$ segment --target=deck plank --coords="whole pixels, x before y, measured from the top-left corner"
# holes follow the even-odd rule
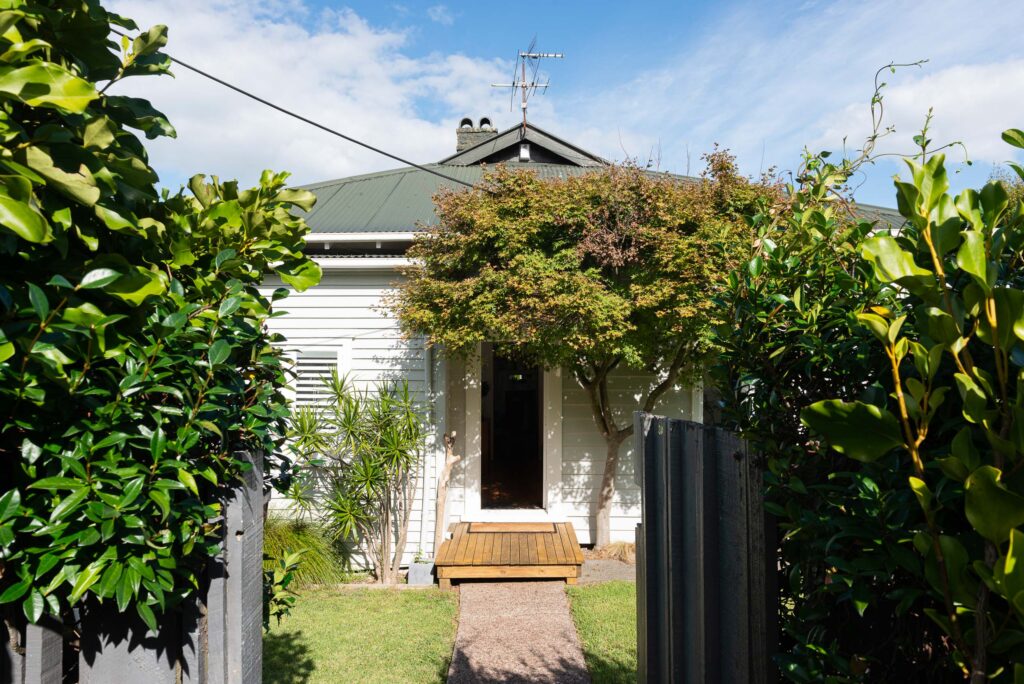
[[[526,535],[526,540],[528,553],[528,557],[530,564],[537,565],[539,560],[539,551],[538,547],[543,537],[547,536],[547,534],[532,534],[530,535]]]
[[[573,527],[570,523],[566,523],[566,528],[571,544],[575,559],[577,564],[582,564],[584,559],[583,558],[582,551],[580,547]]]
[[[544,549],[548,556],[549,562],[558,563],[559,555],[555,550],[555,540],[558,538],[553,535],[549,535],[544,538]]]
[[[538,535],[537,552],[537,564],[542,565],[546,565],[555,562],[549,553],[548,546],[544,542],[545,539],[549,539],[551,535],[544,534],[546,535]]]
[[[500,535],[502,548],[500,559],[500,564],[505,565],[511,565],[511,534],[507,533],[503,533]]]
[[[471,532],[467,535],[469,538],[469,543],[463,560],[465,565],[473,565],[477,548],[481,540],[481,535],[477,534],[472,534]]]
[[[482,564],[489,565],[493,565],[494,563],[493,551],[494,533],[485,533],[484,546],[482,556]]]
[[[438,565],[442,565],[446,564],[451,544],[451,540],[443,540],[436,555],[435,564]]]
[[[571,563],[575,561],[575,554],[572,548],[572,544],[568,534],[565,523],[558,525],[558,533],[559,543],[561,547],[564,560],[567,563]]]
[[[464,527],[460,523],[460,527],[456,529],[456,534],[459,539],[458,544],[454,551],[453,557],[450,562],[454,565],[457,564],[462,564],[462,560],[465,556],[466,550],[470,541],[470,535],[466,532]]]
[[[554,529],[554,523],[525,523],[503,522],[476,522],[471,524],[470,532],[475,533],[482,533],[489,532],[494,533],[501,532],[524,533],[551,533]]]

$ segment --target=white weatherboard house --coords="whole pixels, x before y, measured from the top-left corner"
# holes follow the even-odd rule
[[[461,522],[572,522],[581,544],[592,543],[597,493],[604,467],[605,445],[595,426],[585,394],[568,371],[522,367],[494,355],[486,344],[473,361],[447,360],[438,349],[426,349],[422,339],[402,339],[397,322],[382,305],[382,297],[400,277],[397,269],[409,262],[404,255],[420,225],[436,223],[432,195],[453,183],[421,169],[410,167],[307,185],[319,200],[305,218],[311,227],[307,248],[324,269],[322,283],[303,293],[294,293],[281,304],[287,314],[271,321],[273,331],[282,333],[299,369],[295,398],[299,404],[314,402],[322,377],[335,367],[361,386],[372,387],[379,380],[405,378],[427,407],[432,438],[422,470],[406,551],[406,563],[418,552],[431,556],[435,526]],[[465,118],[457,130],[457,152],[429,167],[471,184],[480,180],[486,164],[533,169],[541,178],[583,174],[604,167],[608,162],[528,123],[498,133],[485,118],[476,126]],[[617,476],[611,521],[612,541],[632,541],[640,515],[639,491],[633,478],[632,440],[627,440]],[[442,433],[457,431],[456,449],[463,457],[452,476],[445,521],[435,521],[435,488],[444,459]],[[701,421],[702,390],[679,387],[666,394],[656,410],[661,414]],[[637,406],[644,379],[636,373],[622,371],[612,375],[611,386],[621,408],[620,422],[626,425]]]

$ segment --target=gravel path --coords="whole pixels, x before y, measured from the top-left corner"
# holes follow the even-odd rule
[[[577,633],[571,617],[563,582],[513,582],[491,583],[463,582],[460,586],[460,617],[453,658],[448,675],[448,684],[492,683],[525,684],[543,683],[586,684],[590,682]]]
[[[591,584],[614,580],[636,581],[636,566],[618,560],[606,559],[591,559],[584,562],[582,568],[582,573],[579,580],[579,584]]]

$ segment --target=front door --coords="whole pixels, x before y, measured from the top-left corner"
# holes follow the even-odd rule
[[[541,369],[498,356],[486,345],[483,350],[481,381],[481,507],[487,509],[538,509],[543,507],[543,449],[542,436]]]

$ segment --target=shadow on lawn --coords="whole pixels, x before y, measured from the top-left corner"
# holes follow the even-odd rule
[[[474,665],[465,654],[457,650],[454,654],[451,677],[447,679],[448,684],[547,684],[551,682],[562,684],[634,684],[636,680],[636,669],[632,665],[590,654],[587,658],[591,672],[574,661],[560,658],[553,662],[546,663],[544,671],[531,674],[523,674],[519,672],[511,672],[499,667],[491,667],[485,668]],[[513,663],[508,663],[509,669],[519,669]]]
[[[304,641],[304,634],[300,631],[265,633],[263,640],[263,669],[264,681],[276,684],[307,684],[315,668],[315,664],[310,655],[310,650]]]

